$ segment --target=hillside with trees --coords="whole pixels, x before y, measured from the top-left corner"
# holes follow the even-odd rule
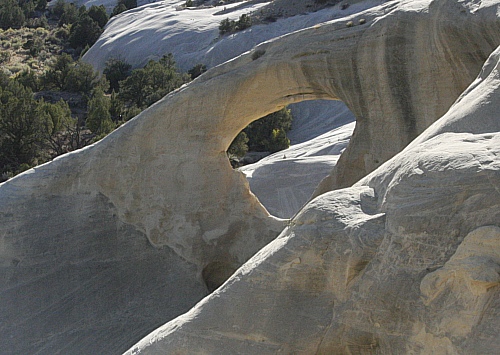
[[[78,7],[60,0],[48,10],[46,0],[0,0],[0,35],[2,50],[0,57],[0,97],[2,104],[0,111],[0,181],[4,181],[13,176],[32,167],[50,160],[57,156],[83,147],[100,139],[170,92],[200,75],[208,69],[202,64],[198,64],[186,73],[181,73],[177,68],[173,54],[166,54],[157,61],[151,60],[142,68],[132,69],[130,64],[118,58],[108,60],[102,75],[94,70],[92,66],[80,60],[81,55],[98,39],[109,18],[104,6]],[[290,128],[292,118],[289,110],[284,109],[263,119],[253,123],[240,133],[228,150],[228,155],[234,166],[240,165],[238,160],[249,151],[273,152],[289,147],[289,141],[285,134]],[[119,0],[112,15],[137,6],[136,0]]]

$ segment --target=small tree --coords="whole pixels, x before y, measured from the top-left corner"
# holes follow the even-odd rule
[[[19,5],[17,1],[13,0],[5,0],[0,3],[0,27],[5,30],[9,28],[17,29],[22,27],[25,21],[25,15],[22,9]]]
[[[54,6],[52,7],[50,12],[57,18],[60,18],[65,10],[65,6],[67,3],[63,0],[57,0]]]
[[[9,80],[5,88],[0,87],[0,132],[0,172],[9,172],[17,173],[36,164],[41,156],[41,148],[44,142],[42,122],[37,111],[37,102],[35,101],[31,90],[24,87],[13,80]]]
[[[127,11],[127,9],[125,5],[124,4],[120,4],[114,7],[112,12],[111,17],[115,16],[123,12]]]
[[[31,70],[29,69],[25,69],[18,74],[15,79],[17,82],[21,83],[24,87],[29,88],[33,91],[40,91],[41,87],[40,80],[38,76]]]
[[[53,11],[54,11],[61,14],[57,17],[59,18],[58,26],[61,27],[64,25],[67,25],[75,23],[78,19],[78,10],[74,4],[72,3],[67,3],[63,2],[62,4],[58,2],[55,6]]]
[[[72,119],[70,109],[67,103],[62,99],[55,104],[47,103],[42,100],[39,104],[38,109],[38,113],[42,122],[43,128],[44,128],[42,132],[49,149],[52,150],[52,156],[58,156],[70,150],[69,143],[70,140],[68,136],[76,124],[76,120]]]
[[[83,48],[87,45],[92,46],[97,40],[102,32],[101,28],[96,21],[94,21],[88,14],[84,14],[79,17],[77,22],[72,26],[70,32],[69,41],[70,45],[74,48]]]
[[[248,146],[247,144],[249,140],[245,132],[241,131],[236,137],[231,144],[227,151],[230,156],[241,157],[243,157],[248,151]]]
[[[35,9],[38,11],[43,12],[46,10],[47,4],[47,0],[38,0],[36,4],[36,5]]]
[[[117,4],[114,8],[112,12],[112,16],[114,16],[120,13],[130,9],[138,7],[137,6],[137,0],[118,0]]]
[[[188,71],[188,73],[191,77],[191,79],[194,79],[201,75],[203,73],[207,71],[207,69],[205,65],[201,64],[198,64],[196,65]]]
[[[268,142],[268,150],[272,153],[285,149],[287,149],[290,145],[290,140],[288,139],[285,131],[281,129],[273,129],[271,133],[270,138]]]
[[[233,20],[229,20],[229,18],[228,18],[221,20],[219,27],[219,34],[222,35],[233,32],[236,26],[236,22]]]
[[[280,110],[251,123],[244,130],[249,138],[249,149],[253,151],[269,151],[273,152],[288,148],[290,143],[285,134],[290,130],[293,118],[290,110],[284,108]]]
[[[172,54],[164,55],[158,62],[150,60],[143,69],[135,69],[129,77],[124,81],[120,81],[120,90],[119,97],[124,101],[130,105],[134,105],[140,108],[146,107],[152,104],[164,96],[171,91],[179,87],[183,84],[188,81],[187,75],[182,75],[177,71]]]
[[[250,27],[251,27],[252,23],[251,18],[250,16],[246,14],[242,14],[238,20],[239,21],[230,20],[227,18],[221,21],[219,27],[219,35],[223,35],[227,33],[231,33],[237,31],[241,31]]]
[[[114,125],[111,119],[110,111],[110,99],[104,95],[102,89],[98,88],[94,93],[88,105],[88,113],[86,121],[86,125],[88,129],[89,129],[99,137],[101,138],[105,135],[109,133],[114,129]]]
[[[48,89],[55,87],[61,90],[66,86],[67,79],[73,63],[73,60],[70,55],[65,53],[57,57],[54,63],[49,70],[48,69],[42,78],[43,86]]]
[[[97,6],[93,5],[92,5],[88,11],[88,13],[89,17],[93,19],[99,26],[102,30],[104,28],[109,18],[106,12],[104,5]]]
[[[110,108],[109,110],[111,118],[113,122],[118,122],[123,120],[124,107],[123,103],[115,92],[114,89],[111,94],[110,101]]]
[[[110,58],[106,63],[105,70],[104,68],[103,73],[109,81],[110,91],[119,92],[120,88],[120,81],[124,80],[131,75],[131,70],[132,66],[124,61],[116,58]]]
[[[126,80],[120,82],[120,90],[119,95],[120,99],[125,102],[129,103],[138,107],[143,107],[146,97],[150,91],[149,86],[149,78],[147,74],[144,70],[140,69],[134,69],[131,74]]]
[[[251,27],[252,23],[251,18],[250,16],[246,14],[242,14],[239,19],[236,23],[235,29],[241,31],[247,28]]]
[[[92,91],[98,86],[101,90],[107,90],[107,83],[105,79],[101,80],[98,73],[96,72],[90,64],[83,62],[79,61],[69,69],[67,76],[63,89],[67,91],[80,93],[89,97]]]

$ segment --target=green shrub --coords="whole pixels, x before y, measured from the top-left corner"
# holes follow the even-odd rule
[[[0,4],[0,27],[3,29],[7,29],[11,28],[14,29],[18,29],[22,27],[25,21],[26,16],[25,15],[22,8],[20,7],[18,2],[14,0],[3,0]]]
[[[71,27],[67,25],[63,25],[56,30],[54,34],[56,38],[64,41],[68,40],[68,39],[70,35],[70,31]]]
[[[85,15],[80,16],[77,22],[72,25],[71,28],[69,38],[69,42],[72,48],[83,48],[87,45],[92,46],[97,40],[102,32],[102,30],[98,23],[91,18],[88,14],[83,14]]]
[[[251,27],[252,23],[251,17],[250,16],[246,14],[242,14],[239,19],[236,23],[236,27],[234,28],[238,31],[241,31],[250,27]]]
[[[36,4],[36,8],[35,8],[37,11],[44,12],[46,9],[47,4],[47,0],[38,0]]]
[[[45,89],[50,89],[54,87],[61,90],[65,87],[70,69],[73,64],[73,60],[71,56],[65,53],[60,56],[57,56],[54,62],[46,72],[42,78],[43,85]]]
[[[38,36],[45,36],[49,34],[49,31],[44,27],[38,27],[37,29],[36,27],[35,34]],[[46,21],[46,18],[44,16],[42,17],[45,18]]]
[[[137,0],[118,0],[117,4],[114,8],[111,16],[114,16],[118,14],[127,10],[132,9],[137,7]]]
[[[194,79],[201,75],[202,73],[206,72],[207,69],[205,65],[201,64],[198,64],[196,65],[188,71],[188,73],[191,77],[191,79]]]
[[[229,18],[228,18],[221,20],[219,27],[219,34],[222,35],[233,32],[235,28],[236,24],[237,23],[233,20],[229,20]]]
[[[105,78],[100,78],[98,72],[94,71],[93,66],[87,63],[78,61],[75,65],[71,66],[67,74],[66,79],[64,83],[63,89],[70,92],[80,93],[89,98],[92,92],[92,91],[98,88],[103,91],[107,90],[108,83]]]
[[[144,68],[133,70],[130,76],[126,80],[119,82],[120,87],[119,98],[129,105],[134,105],[140,108],[144,108],[152,104],[160,99],[168,93],[190,80],[187,75],[183,75],[177,71],[172,54],[168,54],[163,56],[158,62],[152,60],[148,62]]]
[[[37,109],[37,103],[33,97],[32,91],[13,80],[9,80],[5,87],[0,87],[0,101],[3,103],[0,106],[0,172],[3,173],[8,171],[19,172],[25,169],[21,166],[33,166],[40,157],[40,148],[43,143],[43,127]]]
[[[0,64],[4,64],[9,62],[11,57],[11,56],[10,52],[6,51],[1,51],[0,54]]]
[[[78,10],[74,4],[72,3],[63,3],[62,8],[62,12],[60,16],[58,16],[59,19],[58,26],[61,27],[64,25],[67,25],[75,23],[78,19]],[[57,6],[59,5],[59,1],[56,5]]]
[[[111,17],[115,16],[123,12],[127,11],[127,9],[125,5],[124,4],[120,4],[116,6],[115,6],[112,12]]]
[[[110,58],[106,63],[103,73],[109,81],[109,91],[119,92],[120,88],[120,81],[124,80],[131,75],[131,70],[132,66],[128,63],[122,60],[115,58]]]
[[[244,156],[248,151],[248,144],[247,144],[249,140],[247,134],[243,131],[242,130],[235,138],[228,149],[227,153],[231,156],[234,156],[240,158]]]
[[[93,19],[99,26],[102,30],[104,28],[109,18],[103,5],[98,6],[92,5],[88,11],[88,13],[89,17]]]
[[[104,93],[101,89],[97,89],[94,93],[88,104],[88,113],[86,123],[87,128],[100,137],[109,133],[114,129],[114,125],[111,119],[111,116],[109,111],[111,106],[110,99],[104,95]]]
[[[241,31],[250,27],[251,27],[252,23],[251,18],[250,16],[246,14],[242,14],[239,19],[238,21],[231,20],[227,18],[221,21],[219,27],[219,34],[222,35],[229,33],[232,33],[236,31]]]
[[[27,69],[26,69],[18,73],[18,74],[15,79],[19,83],[25,87],[35,92],[40,90],[40,80],[36,74],[31,70]]]
[[[249,151],[266,152],[274,152],[288,148],[291,143],[285,134],[290,130],[293,118],[290,111],[286,107],[280,110],[251,123],[243,131],[246,139],[244,143]],[[242,152],[241,146],[243,137],[237,136],[228,149],[228,153],[238,156],[237,152]]]
[[[15,74],[21,71],[26,68],[26,66],[20,63],[16,63],[8,68],[11,72],[11,73]]]

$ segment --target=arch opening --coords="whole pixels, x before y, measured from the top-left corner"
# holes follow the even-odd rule
[[[308,202],[320,182],[331,173],[340,156],[347,147],[355,125],[355,116],[342,101],[324,100],[304,101],[286,106],[292,117],[291,128],[287,133],[287,138],[291,142],[289,147],[273,153],[252,151],[252,149],[239,161],[241,165],[234,167],[244,174],[249,184],[250,189],[269,213],[276,217],[288,219],[294,216],[304,204]],[[257,122],[266,119],[261,117]]]

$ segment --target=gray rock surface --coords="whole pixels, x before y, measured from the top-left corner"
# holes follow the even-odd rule
[[[498,253],[476,244],[495,245],[499,217],[498,52],[490,59],[481,76],[440,121],[404,151],[354,187],[324,194],[305,207],[278,238],[285,222],[271,216],[249,190],[244,175],[231,169],[225,151],[234,137],[250,122],[291,103],[314,99],[341,99],[358,119],[354,135],[331,178],[318,191],[350,185],[397,153],[448,109],[475,77],[488,56],[500,42],[499,1],[394,1],[372,9],[355,17],[332,21],[264,43],[250,52],[213,69],[168,96],[96,144],[29,171],[0,185],[0,340],[8,353],[119,353],[160,324],[187,310],[263,247],[225,285],[188,312],[140,341],[130,352],[203,353],[336,353],[370,351],[388,353],[448,353],[498,349],[498,281],[494,281]],[[445,312],[457,303],[458,315]]]
[[[264,248],[244,265],[221,287],[185,314],[161,327],[129,350],[126,354],[216,354],[220,353],[263,354],[496,354],[500,346],[498,331],[500,327],[500,129],[497,111],[500,106],[500,46],[485,66],[479,78],[444,116],[419,139],[391,160],[352,187],[322,194],[305,206],[278,238]]]

